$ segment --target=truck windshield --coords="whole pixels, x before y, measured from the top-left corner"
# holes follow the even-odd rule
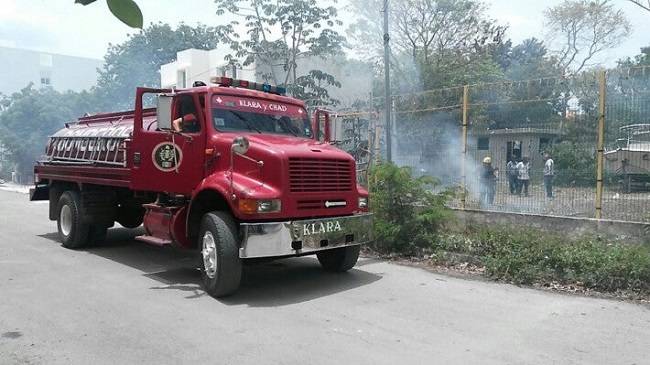
[[[308,118],[304,117],[284,115],[265,114],[252,112],[214,108],[212,113],[213,117],[213,124],[216,129],[222,131],[247,131],[261,133],[284,134],[300,137],[311,138],[312,134],[311,127]]]

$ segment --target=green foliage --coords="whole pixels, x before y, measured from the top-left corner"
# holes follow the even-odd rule
[[[17,93],[13,94],[7,107],[0,115],[0,144],[4,145],[10,152],[10,161],[17,165],[17,170],[24,174],[29,174],[32,169],[34,162],[43,151],[48,136],[63,127],[64,123],[70,121],[88,111],[92,111],[90,103],[93,99],[91,94],[86,92],[78,93],[70,92],[60,93],[48,88],[34,89],[31,84]]]
[[[524,40],[519,44],[509,50],[505,55],[506,61],[502,61],[508,66],[504,67],[506,78],[510,80],[529,80],[538,77],[547,77],[560,75],[561,71],[558,66],[555,58],[549,56],[547,47],[543,42],[535,38],[530,38]]]
[[[329,97],[326,87],[341,87],[334,77],[321,70],[316,70],[300,66],[300,61],[315,57],[325,58],[338,56],[342,58],[342,48],[346,39],[335,30],[333,26],[343,24],[337,18],[337,9],[333,6],[323,6],[321,1],[307,0],[214,0],[218,8],[217,14],[222,15],[228,13],[233,20],[228,24],[216,27],[224,42],[229,44],[233,52],[226,56],[226,60],[239,65],[246,66],[254,63],[262,77],[277,85],[285,86],[293,96],[308,101],[310,105],[333,105],[338,102]],[[244,23],[240,24],[239,19],[243,19]],[[240,32],[243,25],[245,32]]]
[[[105,63],[99,74],[97,92],[103,105],[103,110],[132,109],[134,104],[135,89],[139,86],[160,87],[160,66],[176,60],[177,52],[191,48],[207,50],[213,49],[217,46],[219,38],[215,28],[199,25],[195,27],[183,24],[178,25],[174,30],[169,24],[158,23],[150,25],[138,33],[130,36],[127,41],[117,45],[110,45],[104,58]]]
[[[589,144],[568,140],[553,145],[550,152],[553,157],[556,172],[555,183],[560,186],[595,186],[596,180],[596,171],[595,142]]]
[[[534,230],[514,229],[510,227],[498,227],[490,229],[483,229],[457,234],[442,235],[433,245],[439,257],[444,257],[443,252],[460,253],[475,257],[485,266],[487,275],[493,278],[524,284],[556,282],[564,284],[573,284],[580,283],[586,287],[606,291],[614,291],[624,289],[650,291],[650,249],[646,246],[607,242],[595,237],[587,237],[571,240],[563,236]]]
[[[641,53],[633,58],[627,57],[626,59],[618,61],[619,67],[623,67],[646,66],[650,66],[650,47],[641,47]]]
[[[430,177],[413,177],[411,170],[405,167],[398,167],[391,163],[384,162],[373,168],[370,173],[371,191],[370,203],[374,218],[375,241],[372,245],[379,251],[386,252],[412,253],[420,248],[428,246],[431,239],[442,222],[449,217],[449,211],[445,205],[452,195],[452,191],[444,190],[436,193],[432,190],[438,187],[437,181]]]
[[[126,25],[133,28],[142,28],[143,24],[143,16],[141,11],[137,4],[132,0],[107,0],[107,4],[112,14]],[[74,2],[85,6],[95,2],[97,0],[76,0]]]

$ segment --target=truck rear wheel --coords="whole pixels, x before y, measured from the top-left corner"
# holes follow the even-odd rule
[[[83,222],[83,218],[81,214],[81,203],[79,193],[75,191],[66,191],[60,197],[57,208],[58,214],[57,221],[57,225],[59,237],[64,248],[75,249],[83,247],[87,244],[89,235],[89,225]]]
[[[240,284],[242,269],[242,264],[239,254],[237,239],[237,229],[234,221],[228,213],[222,212],[212,212],[205,215],[202,220],[199,237],[199,248],[201,249],[202,263],[201,274],[204,287],[207,293],[214,297],[223,297],[234,293],[238,288]]]
[[[355,245],[353,246],[349,246],[317,252],[317,257],[321,265],[326,271],[337,272],[344,272],[350,270],[355,266],[359,256],[360,249],[360,245]]]

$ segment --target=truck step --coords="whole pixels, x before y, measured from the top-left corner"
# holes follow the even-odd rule
[[[171,240],[167,240],[152,236],[144,235],[140,235],[142,236],[136,236],[135,239],[136,240],[150,244],[157,246],[162,246],[171,245],[172,241]]]

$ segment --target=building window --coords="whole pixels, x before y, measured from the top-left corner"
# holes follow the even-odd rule
[[[506,156],[508,161],[519,161],[522,157],[522,142],[520,141],[508,141],[507,144],[507,156]]]
[[[489,150],[489,137],[479,137],[477,143],[477,149],[482,151]]]
[[[552,142],[550,138],[540,138],[539,143],[539,152],[542,153],[549,152],[549,150],[552,146]]]
[[[187,74],[186,70],[179,70],[177,74],[177,84],[179,88],[186,88],[187,86]]]
[[[51,70],[49,69],[41,69],[40,72],[40,84],[42,87],[46,87],[51,86]]]

